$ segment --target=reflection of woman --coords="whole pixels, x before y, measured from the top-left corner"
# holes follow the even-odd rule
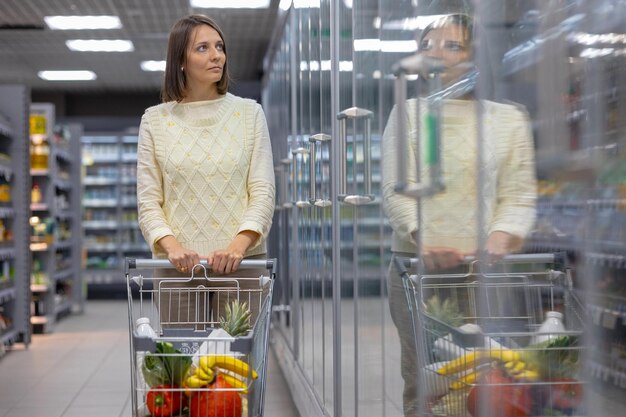
[[[479,205],[477,177],[477,101],[465,96],[465,99],[445,99],[442,105],[441,134],[443,152],[442,159],[445,191],[421,200],[421,256],[427,270],[442,273],[459,265],[464,255],[476,252],[479,233],[477,219],[481,209],[485,216],[488,237],[485,250],[493,256],[500,257],[518,248],[534,223],[536,182],[531,131],[527,114],[517,106],[482,100],[483,168],[486,173],[484,183],[480,185],[484,200]],[[416,200],[395,193],[394,186],[398,182],[394,159],[399,151],[396,147],[397,116],[395,108],[391,114],[383,136],[383,191],[384,205],[393,230],[392,250],[396,255],[415,256],[417,249],[416,241],[418,226]],[[419,47],[424,54],[442,60],[447,70],[442,76],[442,83],[449,83],[462,75],[463,63],[472,59],[471,35],[472,31],[469,17],[462,15],[449,15],[437,21],[423,31]],[[406,417],[417,415],[416,353],[411,317],[407,308],[401,279],[392,262],[388,279],[389,301],[392,317],[401,338],[401,368],[404,381],[404,408]],[[410,150],[402,154],[416,155],[417,124],[414,116],[417,111],[417,99],[407,100],[406,120]],[[414,158],[408,158],[408,185],[417,184],[417,170]],[[426,166],[422,164],[421,178],[427,178]],[[419,106],[423,116],[425,106]]]
[[[232,274],[237,270],[241,260],[247,257],[263,257],[266,252],[265,238],[270,228],[274,205],[274,178],[270,140],[263,111],[254,101],[228,94],[227,52],[224,36],[216,23],[204,15],[190,15],[179,20],[170,32],[162,104],[147,109],[141,120],[138,150],[138,206],[140,227],[155,257],[168,259],[178,270],[177,275],[188,275],[201,258],[207,259],[215,274]],[[164,303],[161,299],[161,319],[173,323],[186,321],[200,323],[208,321],[202,306],[201,314],[194,308],[204,300],[190,300],[180,297],[181,302],[167,302],[169,312],[164,313]],[[257,277],[267,271],[241,271],[248,275]],[[225,302],[226,296],[217,302],[212,295],[212,304]]]

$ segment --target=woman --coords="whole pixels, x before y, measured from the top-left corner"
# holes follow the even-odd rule
[[[273,214],[275,189],[271,145],[262,107],[252,100],[240,98],[228,93],[229,82],[226,43],[222,31],[212,19],[203,15],[190,15],[175,22],[169,37],[162,104],[148,108],[142,118],[139,133],[137,178],[139,223],[142,232],[156,258],[166,258],[177,268],[169,275],[188,276],[201,259],[207,259],[213,273],[223,276],[258,277],[268,271],[237,271],[243,258],[264,258],[266,253],[265,239],[270,229]],[[200,324],[216,321],[219,317],[209,315],[201,305],[197,310],[193,305],[205,303],[198,299],[188,300],[181,296],[174,303],[168,296],[166,312],[162,291],[160,300],[162,325],[189,322]],[[220,311],[229,297],[217,297],[211,292],[212,309]],[[258,304],[251,301],[253,310],[258,310]]]
[[[437,274],[449,273],[461,264],[465,255],[475,254],[480,233],[488,234],[485,249],[490,256],[498,258],[520,248],[522,242],[533,226],[535,215],[536,184],[532,135],[528,115],[516,105],[481,101],[483,120],[477,121],[478,102],[471,97],[443,100],[441,124],[442,160],[445,190],[421,200],[420,256],[427,271]],[[413,256],[417,253],[418,209],[416,200],[396,193],[394,187],[398,183],[395,160],[397,153],[397,116],[395,108],[391,114],[383,136],[383,192],[384,206],[393,230],[392,250],[396,256]],[[422,32],[419,46],[422,53],[442,61],[446,69],[442,76],[443,85],[453,82],[463,75],[473,57],[471,19],[465,15],[448,15],[436,21]],[[399,333],[401,344],[401,370],[404,381],[404,411],[406,416],[417,416],[417,360],[412,322],[400,276],[392,261],[389,269],[388,286],[391,315]],[[417,124],[414,117],[417,112],[417,99],[407,100],[405,117],[411,150],[404,154],[416,155]],[[483,168],[487,174],[481,184],[483,201],[478,202],[477,165],[477,127],[480,122],[483,127]],[[414,158],[408,158],[408,185],[417,184],[417,170]],[[487,230],[478,231],[478,218],[482,211]],[[422,163],[421,178],[427,178],[427,165]],[[422,116],[426,106],[419,106]],[[420,132],[424,146],[424,132]]]

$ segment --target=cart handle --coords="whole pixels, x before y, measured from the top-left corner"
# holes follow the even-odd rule
[[[130,269],[145,269],[154,268],[173,269],[176,267],[167,259],[145,259],[125,258],[125,271],[127,274]],[[275,273],[276,259],[243,259],[239,265],[239,269],[261,269],[261,268],[269,270],[273,273]],[[210,266],[206,260],[201,260],[200,265],[210,270]]]
[[[540,263],[553,263],[562,268],[565,264],[565,252],[558,252],[556,253],[522,254],[516,254],[506,255],[495,263],[502,264]],[[401,266],[407,268],[417,267],[420,258],[406,257],[395,257],[396,266]],[[461,264],[470,264],[478,260],[477,256],[465,256]]]

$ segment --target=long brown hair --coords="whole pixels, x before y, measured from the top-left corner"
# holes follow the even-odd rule
[[[433,30],[452,24],[461,27],[463,31],[464,40],[468,45],[472,45],[474,35],[473,30],[473,22],[471,16],[464,14],[450,14],[441,17],[433,22],[423,29],[419,36],[418,44],[418,48],[422,48],[422,42],[426,35]]]
[[[182,68],[185,64],[187,48],[194,28],[200,25],[207,25],[217,31],[221,38],[224,44],[223,49],[226,59],[223,69],[223,76],[217,84],[217,90],[218,94],[223,95],[227,93],[230,79],[227,66],[228,58],[224,34],[215,21],[205,15],[197,14],[192,14],[184,17],[178,20],[173,26],[170,32],[168,43],[165,74],[163,88],[161,94],[161,98],[162,102],[175,101],[181,101],[184,97],[186,82],[185,74]]]

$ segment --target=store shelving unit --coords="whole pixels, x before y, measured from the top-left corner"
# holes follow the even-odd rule
[[[90,297],[115,294],[124,289],[123,272],[123,260],[127,257],[151,257],[150,251],[140,232],[137,219],[136,185],[137,135],[110,133],[91,133],[82,137],[83,162],[85,169],[83,200],[84,214],[83,223],[85,238],[85,248],[87,252],[87,262],[84,275],[88,285]]]
[[[81,273],[81,207],[80,194],[81,186],[80,139],[82,128],[77,125],[63,126],[55,125],[54,105],[47,103],[32,103],[31,108],[31,155],[30,172],[32,184],[30,209],[32,213],[30,247],[32,255],[31,284],[32,299],[31,306],[31,322],[35,331],[52,332],[58,319],[73,312],[82,312],[84,296]]]
[[[30,177],[28,173],[29,160],[28,129],[28,117],[30,101],[30,92],[27,87],[18,85],[1,85],[0,90],[0,152],[2,156],[0,162],[0,176],[3,188],[3,200],[0,204],[0,220],[4,228],[0,245],[0,358],[5,352],[7,347],[17,342],[29,345],[31,337],[31,330],[29,319],[30,289],[30,253],[28,249],[28,241],[30,232],[28,224],[29,214],[29,203]]]

